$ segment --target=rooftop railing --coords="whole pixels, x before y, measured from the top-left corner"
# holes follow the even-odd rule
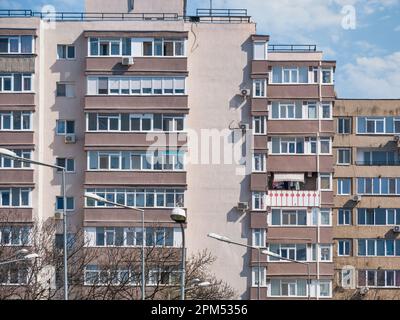
[[[243,9],[197,9],[197,16],[181,16],[176,13],[97,13],[75,12],[35,12],[31,10],[6,10],[2,9],[0,12],[0,18],[34,18],[34,17],[50,21],[177,21],[181,20],[191,22],[233,23],[238,23],[250,22],[251,17],[247,16],[247,10]]]
[[[315,45],[295,45],[278,44],[274,45],[269,45],[268,47],[268,51],[273,52],[316,52],[317,50],[317,46]]]

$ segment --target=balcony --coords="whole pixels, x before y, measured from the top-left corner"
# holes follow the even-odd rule
[[[33,209],[31,208],[0,208],[0,218],[1,222],[20,223],[29,223],[33,221]]]
[[[121,171],[87,171],[85,174],[85,185],[118,185],[122,186],[129,185],[140,185],[163,186],[186,186],[186,172],[169,172],[151,171],[147,172]]]
[[[270,154],[267,159],[267,165],[268,171],[273,172],[317,172],[317,155],[304,155],[300,154],[288,155],[276,155]],[[333,155],[320,155],[320,164],[319,168],[320,172],[332,172],[333,164]]]
[[[133,227],[140,226],[142,222],[142,216],[140,212],[129,209],[117,208],[84,208],[84,227],[102,227],[106,226],[113,227]],[[160,227],[171,227],[175,223],[170,219],[171,209],[145,209],[145,217],[146,223],[150,223],[155,224]]]
[[[15,107],[17,107],[21,106],[25,107],[24,110],[27,109],[33,109],[31,108],[25,108],[28,107],[33,107],[35,104],[35,94],[33,93],[20,93],[14,92],[16,93],[1,93],[0,96],[0,107],[5,106],[9,109],[14,110],[21,110]]]
[[[18,145],[19,146],[25,146],[29,149],[30,148],[34,145],[34,136],[33,132],[25,131],[2,131],[4,132],[0,132],[0,146],[14,146]]]
[[[86,71],[91,74],[96,74],[101,73],[102,75],[107,74],[112,74],[116,72],[122,73],[143,72],[152,72],[172,75],[184,73],[187,73],[187,58],[185,57],[178,58],[160,57],[134,57],[134,64],[130,66],[121,65],[122,57],[86,57]]]
[[[26,170],[24,169],[1,169],[0,172],[0,183],[1,185],[20,186],[34,186],[34,181],[33,172],[35,172],[31,169]]]
[[[318,191],[312,191],[302,190],[298,191],[294,190],[289,191],[283,190],[270,190],[268,192],[266,202],[268,207],[316,207],[320,205],[320,196]]]
[[[359,166],[400,166],[400,160],[395,160],[397,161],[356,161],[356,165]]]
[[[149,113],[157,111],[171,112],[188,113],[188,95],[165,96],[161,95],[157,96],[125,96],[99,95],[97,96],[85,96],[85,111],[103,111],[107,112],[128,111],[142,111],[145,113]]]

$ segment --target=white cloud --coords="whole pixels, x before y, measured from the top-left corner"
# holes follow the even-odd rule
[[[343,90],[343,92],[338,92],[339,97],[364,98],[400,98],[400,51],[399,51],[392,54],[384,56],[366,57],[359,57],[354,64],[351,63],[347,64],[340,68],[338,75],[338,82]]]
[[[399,32],[400,32],[400,25],[396,27],[395,27],[394,31]]]

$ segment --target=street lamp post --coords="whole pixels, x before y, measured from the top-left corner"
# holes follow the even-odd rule
[[[49,167],[54,169],[61,170],[62,174],[62,187],[63,209],[63,238],[64,255],[63,259],[64,269],[64,300],[69,300],[68,277],[68,263],[67,240],[67,226],[66,203],[66,171],[65,167],[58,166],[20,157],[14,152],[8,149],[0,148],[0,155],[21,162],[25,163],[29,163],[41,166]]]
[[[257,250],[258,252],[258,267],[257,273],[258,277],[257,286],[257,292],[258,300],[260,300],[261,280],[261,260],[260,262],[262,248],[256,247],[233,241],[230,239],[224,236],[219,235],[214,233],[211,233],[207,236],[214,239],[220,241],[230,244],[232,244],[243,247]]]
[[[310,267],[310,263],[306,262],[303,262],[288,258],[283,257],[275,253],[271,252],[267,250],[263,250],[262,253],[271,257],[277,258],[277,259],[291,262],[299,264],[306,265],[307,266],[308,278],[308,300],[310,300],[311,296],[311,282]]]
[[[185,300],[185,289],[186,267],[186,255],[185,240],[185,236],[184,223],[186,223],[187,218],[185,210],[181,208],[176,208],[172,211],[171,215],[171,219],[175,222],[180,224],[182,235],[182,248],[181,275],[181,300]]]
[[[145,237],[144,239],[145,231],[145,221],[144,214],[145,210],[139,208],[128,206],[113,202],[109,201],[108,200],[97,195],[92,193],[85,193],[85,197],[96,201],[99,202],[110,204],[115,206],[133,210],[141,212],[142,216],[142,245],[141,249],[142,257],[142,291],[142,300],[146,300],[146,294],[145,273],[145,243],[144,245]]]

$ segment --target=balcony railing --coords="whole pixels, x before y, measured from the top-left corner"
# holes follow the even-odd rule
[[[296,191],[274,190],[270,190],[267,195],[266,203],[268,207],[314,207],[319,206],[320,202],[320,195],[318,191],[306,191],[304,190]]]
[[[248,23],[251,21],[251,17],[247,15],[247,10],[243,9],[198,9],[196,16],[182,16],[177,13],[102,13],[74,12],[37,12],[30,10],[6,10],[2,9],[0,12],[0,18],[22,18],[20,17],[32,18],[36,17],[48,21],[155,21],[159,20],[164,21],[177,21],[182,20],[191,22],[224,23]]]
[[[356,161],[356,165],[361,166],[400,166],[400,161],[398,160],[396,161]]]
[[[275,45],[269,45],[268,47],[268,51],[273,52],[316,52],[317,48],[317,46],[315,45],[291,45],[281,44],[277,44]]]

